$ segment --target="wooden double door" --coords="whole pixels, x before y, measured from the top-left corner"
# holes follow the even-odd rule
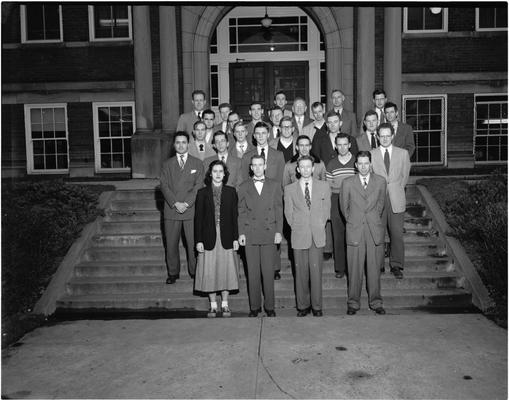
[[[230,63],[229,67],[230,87],[230,101],[236,110],[244,121],[249,121],[250,117],[248,112],[250,104],[255,101],[261,102],[264,106],[266,117],[268,114],[267,110],[273,106],[274,94],[280,90],[284,91],[289,105],[293,104],[293,100],[297,97],[301,97],[308,101],[309,93],[309,66],[307,61],[292,61],[290,62],[260,62]]]

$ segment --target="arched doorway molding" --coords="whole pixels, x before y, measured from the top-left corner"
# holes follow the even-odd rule
[[[182,6],[182,33],[184,110],[188,111],[191,107],[190,96],[194,89],[203,88],[209,94],[209,59],[208,55],[210,40],[213,30],[221,20],[233,7],[229,6],[206,6],[202,7],[190,6]],[[334,88],[341,88],[349,99],[353,99],[354,62],[353,57],[353,7],[301,7],[313,20],[322,31],[325,43],[326,53],[327,87],[329,91]],[[353,102],[345,106],[352,109]]]

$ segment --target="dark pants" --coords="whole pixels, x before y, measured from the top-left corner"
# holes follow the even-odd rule
[[[179,242],[181,235],[182,228],[183,228],[187,245],[186,249],[187,255],[188,270],[190,275],[194,276],[196,267],[196,258],[194,246],[194,219],[184,220],[175,220],[165,219],[164,223],[166,242],[166,260],[168,275],[171,276],[178,276],[180,272],[180,265]]]
[[[297,307],[298,310],[305,310],[311,306],[314,310],[322,310],[322,279],[323,257],[323,248],[317,248],[313,242],[309,249],[294,249],[295,267],[295,280]]]
[[[336,273],[345,273],[346,269],[346,246],[345,231],[346,227],[345,223],[345,219],[340,210],[339,205],[339,194],[335,193],[332,193],[331,200],[331,220],[334,249],[334,268]]]
[[[274,262],[273,258],[276,253],[276,247],[273,243],[268,245],[246,245],[245,250],[247,262],[248,278],[248,290],[250,309],[253,310],[261,309],[261,292],[263,284],[264,304],[265,311],[274,310],[275,305],[274,294]]]
[[[388,232],[390,240],[390,267],[404,269],[404,248],[403,233],[405,212],[397,213],[393,212],[388,193],[387,192],[384,211],[382,215],[382,222],[386,228],[386,232]]]

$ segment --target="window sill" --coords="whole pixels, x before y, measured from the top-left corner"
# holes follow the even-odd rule
[[[507,30],[503,31],[468,31],[446,32],[422,32],[409,33],[411,32],[402,33],[402,39],[411,39],[434,38],[458,38],[462,37],[475,38],[498,37],[505,36],[507,35]]]

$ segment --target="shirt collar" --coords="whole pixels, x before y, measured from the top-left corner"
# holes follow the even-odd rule
[[[362,177],[359,173],[358,175],[362,185],[363,183],[364,185],[364,179],[365,179],[367,184],[369,184],[370,177],[370,173],[367,173],[369,174],[365,177]]]

